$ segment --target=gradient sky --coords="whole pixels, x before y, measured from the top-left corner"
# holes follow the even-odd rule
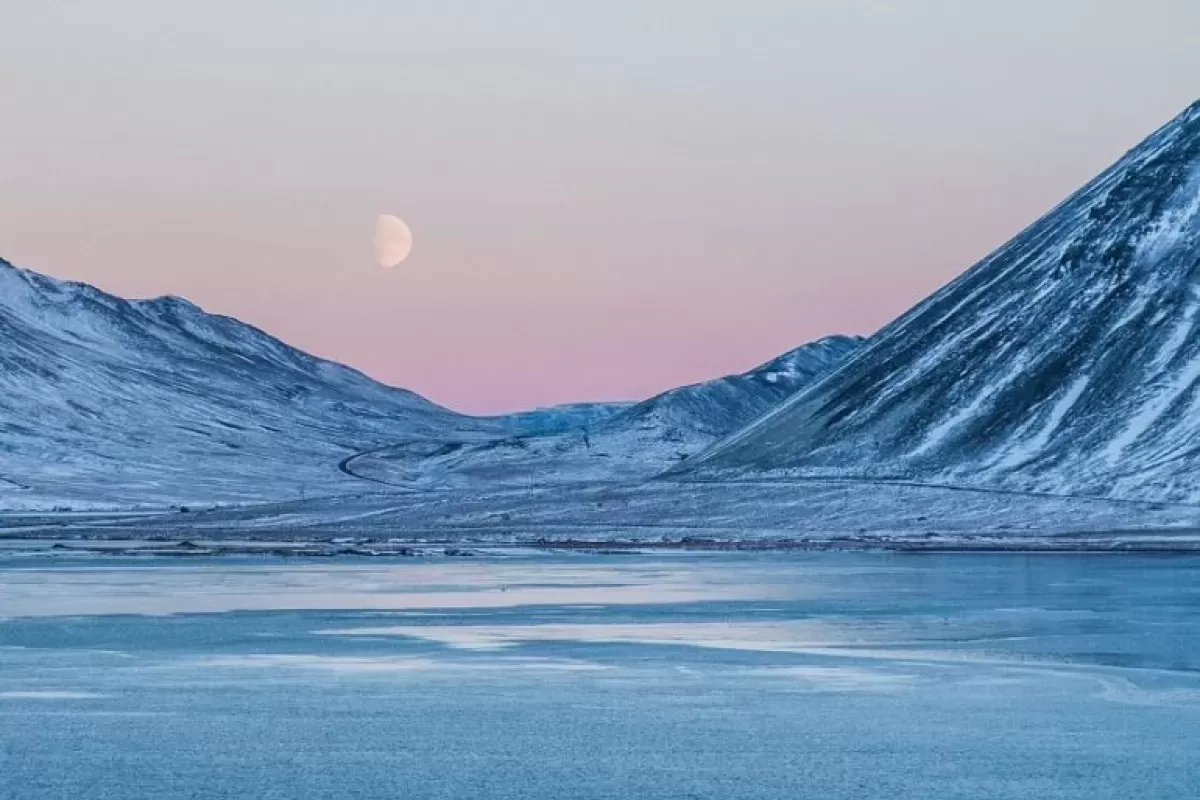
[[[130,296],[177,294],[262,327],[287,341],[464,411],[493,412],[573,400],[631,398],[752,366],[807,340],[832,332],[869,333],[995,248],[1200,95],[1200,3],[1195,0],[614,0],[592,3],[555,1],[211,0],[202,3],[120,0],[0,0],[0,255],[23,266]],[[373,227],[378,213],[401,215],[416,233],[413,256],[395,271],[372,264]]]

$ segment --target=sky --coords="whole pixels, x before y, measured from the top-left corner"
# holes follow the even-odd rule
[[[0,255],[18,265],[133,297],[175,294],[253,324],[295,345],[465,412],[492,413],[570,401],[630,399],[747,368],[826,333],[871,333],[1004,242],[1200,96],[1200,4],[1193,0],[614,0],[604,1],[213,0],[187,4],[142,0],[0,0]],[[374,221],[383,213],[401,216],[414,231],[413,254],[399,268],[384,271],[373,260]]]

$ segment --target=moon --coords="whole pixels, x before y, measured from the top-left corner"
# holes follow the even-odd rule
[[[411,252],[413,241],[412,231],[404,221],[394,215],[382,214],[377,219],[374,241],[376,262],[383,268],[393,268],[404,262]]]

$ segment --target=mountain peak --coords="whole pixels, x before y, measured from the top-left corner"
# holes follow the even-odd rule
[[[1192,121],[1200,119],[1200,99],[1198,99],[1184,112],[1183,116],[1187,118],[1188,121]]]
[[[1153,498],[1200,497],[1200,107],[1198,103],[1150,136],[1117,163],[1004,246],[869,339],[849,363],[695,460],[692,469],[887,477],[1058,492]]]
[[[184,312],[194,314],[208,314],[201,307],[186,298],[175,295],[163,295],[156,297],[132,301],[130,302],[143,309],[177,312]]]

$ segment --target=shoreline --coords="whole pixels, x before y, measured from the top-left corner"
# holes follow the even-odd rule
[[[628,540],[518,538],[485,540],[460,538],[391,540],[328,538],[242,540],[103,536],[50,537],[0,533],[0,554],[80,555],[169,558],[269,557],[285,559],[376,558],[468,558],[519,553],[575,553],[599,555],[647,555],[666,552],[776,553],[871,552],[906,554],[1088,554],[1183,555],[1200,554],[1200,538],[1174,540],[1168,537],[1106,536],[1079,537],[1064,535],[1007,540],[989,537],[856,537],[748,539],[713,539],[690,537],[652,541]]]

